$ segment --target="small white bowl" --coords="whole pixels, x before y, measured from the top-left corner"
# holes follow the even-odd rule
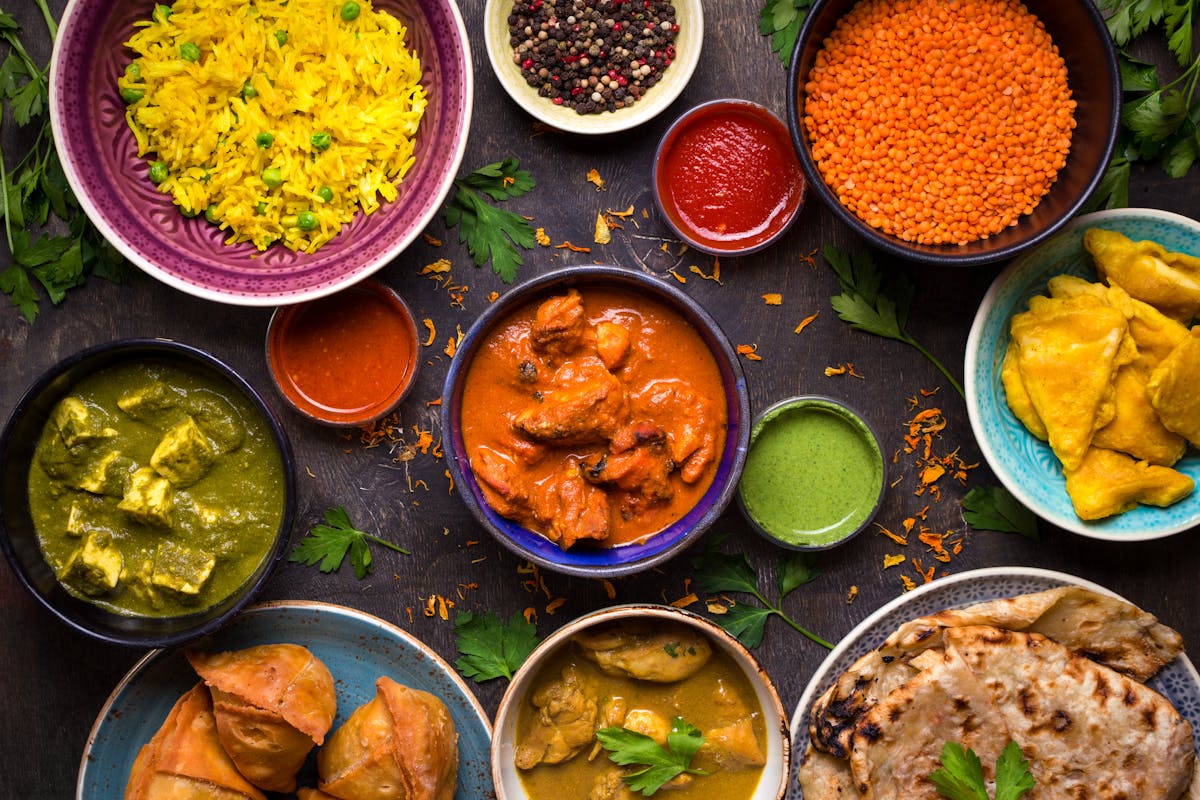
[[[550,99],[539,95],[536,88],[528,85],[519,65],[513,62],[508,21],[515,0],[487,0],[484,13],[485,44],[489,60],[499,82],[516,103],[536,119],[558,130],[578,134],[607,134],[629,129],[648,121],[670,106],[686,86],[699,62],[704,32],[702,0],[673,0],[679,30],[675,42],[676,58],[664,72],[660,81],[650,88],[636,103],[614,112],[580,114],[565,105],[554,105]]]
[[[769,676],[745,647],[713,622],[691,612],[665,605],[631,604],[610,607],[583,616],[567,624],[550,635],[533,651],[516,673],[501,700],[495,720],[491,751],[492,776],[497,800],[529,800],[515,763],[516,725],[520,707],[533,687],[546,661],[573,637],[588,628],[607,623],[652,619],[667,624],[681,624],[697,629],[708,638],[715,648],[725,652],[742,670],[754,690],[762,712],[767,733],[766,763],[755,791],[747,800],[782,800],[787,790],[791,759],[791,741],[789,724],[778,693]]]

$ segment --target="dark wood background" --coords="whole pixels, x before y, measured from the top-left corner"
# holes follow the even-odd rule
[[[596,140],[540,131],[500,88],[487,62],[482,33],[483,0],[461,0],[475,62],[475,107],[464,171],[512,155],[535,175],[537,189],[509,205],[545,228],[551,239],[593,247],[590,254],[541,247],[528,254],[518,281],[570,264],[606,262],[662,274],[673,265],[688,279],[683,288],[714,314],[734,344],[756,344],[762,360],[743,363],[754,410],[796,393],[818,393],[840,398],[863,410],[891,453],[900,447],[911,396],[930,389],[949,420],[940,447],[959,447],[966,462],[981,460],[961,400],[930,364],[906,346],[849,330],[829,308],[837,283],[826,264],[805,257],[825,244],[860,247],[814,196],[785,239],[765,252],[721,263],[722,286],[688,272],[692,264],[711,274],[712,260],[692,253],[677,261],[656,249],[666,231],[656,218],[650,191],[651,159],[656,142],[672,119],[691,105],[718,97],[750,98],[784,115],[786,72],[757,29],[760,0],[707,2],[703,58],[686,91],[664,115],[638,129]],[[269,309],[228,307],[197,299],[141,275],[120,286],[94,279],[29,326],[12,307],[0,307],[0,412],[5,418],[27,385],[55,361],[86,346],[129,336],[165,336],[200,347],[233,365],[280,410],[297,453],[299,497],[295,542],[332,506],[344,505],[354,521],[413,550],[411,557],[379,551],[373,576],[358,582],[348,567],[334,575],[286,562],[276,571],[262,599],[318,599],[362,609],[405,627],[452,663],[457,656],[451,622],[422,614],[428,598],[440,594],[456,602],[454,610],[512,612],[533,606],[543,635],[579,615],[614,602],[669,602],[686,595],[691,563],[685,554],[650,574],[616,581],[612,601],[598,582],[544,573],[545,592],[529,590],[519,562],[477,526],[458,497],[448,493],[444,462],[426,454],[398,464],[386,448],[364,449],[355,437],[313,424],[284,409],[272,389],[263,356]],[[105,697],[143,652],[96,643],[65,628],[24,592],[8,569],[0,569],[0,796],[8,798],[70,797],[86,738]],[[1024,565],[1060,570],[1106,585],[1180,629],[1193,648],[1200,642],[1200,605],[1195,597],[1200,569],[1200,529],[1147,543],[1118,544],[1092,540],[1042,524],[1038,543],[1013,534],[970,530],[965,550],[945,567],[951,574],[985,566]],[[439,432],[437,417],[425,403],[439,397],[449,361],[441,349],[457,325],[465,330],[487,304],[487,294],[508,289],[487,269],[477,269],[438,218],[427,231],[447,243],[438,249],[420,241],[378,274],[400,291],[417,315],[435,320],[440,341],[425,350],[419,384],[402,408],[402,423]],[[901,551],[878,533],[869,532],[818,558],[821,576],[787,598],[785,608],[797,620],[835,642],[880,605],[902,593],[898,568],[882,569],[883,554]],[[888,269],[904,270],[918,287],[908,329],[960,377],[967,333],[980,299],[1000,268],[944,269],[885,260]],[[826,651],[773,619],[757,655],[775,680],[789,714]],[[1200,217],[1200,178],[1171,181],[1154,168],[1135,171],[1130,203]],[[731,506],[712,531],[731,534],[771,587],[780,551],[758,538]],[[997,482],[982,464],[963,487],[952,485],[928,513],[934,529],[966,530],[959,501],[968,487]],[[888,496],[876,520],[891,528],[929,502],[913,495],[913,476],[907,473]],[[634,206],[639,227],[616,231],[611,245],[591,244],[596,212]],[[30,0],[15,0],[30,51],[43,64],[49,53],[40,16]],[[469,287],[457,309],[447,288],[417,273],[439,257],[451,260],[454,284]],[[473,688],[491,715],[505,685],[496,680]],[[825,377],[824,367],[849,361],[863,378]],[[20,138],[5,120],[5,158]],[[602,193],[584,179],[594,167],[607,183]],[[821,313],[800,336],[791,332],[801,319]],[[783,305],[767,307],[760,295],[781,292]],[[901,552],[925,556],[916,542]],[[851,585],[859,587],[856,601],[846,602]],[[549,600],[566,599],[551,614]],[[66,3],[51,0],[57,16]]]

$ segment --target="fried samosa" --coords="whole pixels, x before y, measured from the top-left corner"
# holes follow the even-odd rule
[[[223,748],[218,738],[209,690],[201,682],[179,698],[161,727],[140,751],[134,762],[124,796],[126,800],[265,800],[265,795],[243,777]]]
[[[1186,324],[1200,313],[1200,257],[1170,251],[1158,243],[1146,240],[1134,242],[1119,232],[1090,228],[1084,234],[1083,243],[1085,248],[1093,257],[1098,274],[1111,285],[1119,286],[1135,298],[1148,303],[1172,318]]]
[[[353,712],[343,725],[333,732],[317,756],[321,792],[342,800],[450,800],[455,795],[458,763],[457,734],[447,708],[441,700],[429,693],[403,686],[385,676],[376,681],[377,695]]]
[[[1184,437],[1194,445],[1200,448],[1200,326],[1195,326],[1151,374],[1147,384],[1147,391],[1152,405],[1166,428]]]
[[[1189,477],[1171,468],[1150,464],[1119,452],[1091,447],[1077,468],[1065,470],[1066,488],[1077,515],[1084,520],[1096,520],[1133,509],[1140,503],[1162,507],[1171,505],[1189,495],[1194,490],[1194,481]]]
[[[336,695],[332,676],[326,666],[307,648],[293,644],[267,644],[236,651],[208,654],[188,650],[187,658],[197,673],[211,689],[218,736],[222,745],[242,774],[257,787],[270,791],[290,792],[296,789],[295,776],[313,747],[322,743],[333,722],[336,710]]]

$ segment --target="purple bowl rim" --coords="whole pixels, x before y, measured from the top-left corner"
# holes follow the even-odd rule
[[[803,210],[808,196],[809,180],[801,164],[799,197],[795,207],[781,228],[765,240],[752,245],[725,249],[718,249],[699,241],[688,232],[679,227],[667,211],[658,188],[658,178],[661,167],[664,147],[674,138],[675,132],[701,112],[711,107],[750,108],[774,120],[778,125],[778,131],[784,134],[783,142],[790,141],[790,131],[787,123],[768,107],[760,103],[747,99],[728,97],[708,100],[693,106],[682,113],[669,125],[660,138],[655,148],[652,167],[652,191],[657,209],[669,228],[690,247],[706,254],[728,257],[738,257],[758,252],[776,243],[783,238],[796,222]]]
[[[449,195],[466,152],[473,112],[474,84],[473,60],[469,36],[457,0],[440,0],[445,2],[457,31],[461,48],[462,95],[464,100],[461,119],[461,129],[440,192],[441,198],[430,206],[407,236],[398,239],[375,259],[335,279],[301,291],[276,291],[258,294],[241,294],[217,290],[185,280],[145,258],[111,227],[83,187],[69,148],[58,148],[62,168],[71,189],[89,221],[122,256],[147,274],[175,289],[209,301],[247,307],[267,307],[319,299],[355,283],[381,270],[398,257],[417,239],[439,212],[444,201]],[[55,89],[62,81],[64,35],[78,14],[78,7],[90,0],[68,0],[59,23],[59,33],[55,38],[48,71],[50,120],[53,139],[56,143],[64,140],[66,126],[61,105],[62,93]]]
[[[750,428],[750,404],[746,380],[738,358],[722,328],[701,304],[675,287],[645,273],[613,265],[575,265],[540,275],[512,289],[485,310],[463,337],[444,381],[441,421],[446,459],[460,496],[478,522],[506,549],[526,560],[557,573],[595,578],[619,577],[643,571],[672,558],[688,548],[723,513],[735,495],[748,448]],[[496,514],[479,495],[478,484],[469,472],[469,457],[459,449],[461,435],[455,420],[461,401],[462,388],[473,354],[498,320],[555,287],[596,283],[606,279],[656,293],[656,299],[689,322],[712,351],[719,370],[729,372],[736,404],[726,397],[726,408],[736,405],[739,418],[733,437],[727,427],[726,442],[714,481],[697,505],[665,530],[677,527],[681,529],[666,543],[656,542],[662,531],[639,543],[586,551],[564,551],[551,541]],[[726,481],[710,501],[709,496],[720,477],[720,464],[733,447]],[[498,525],[509,525],[528,545],[515,540]],[[615,551],[629,556],[619,561],[611,561]],[[572,556],[567,564],[551,556]],[[707,502],[707,509],[697,512]]]
[[[126,350],[143,350],[196,361],[220,374],[240,390],[262,414],[279,452],[284,480],[283,511],[272,550],[250,581],[241,588],[242,596],[219,615],[197,626],[166,635],[150,635],[105,633],[89,627],[53,604],[33,585],[11,544],[4,514],[0,512],[0,546],[12,571],[29,594],[69,628],[105,643],[127,646],[156,648],[177,645],[216,631],[252,602],[265,586],[285,553],[290,542],[297,504],[294,451],[279,417],[256,389],[229,365],[215,356],[197,347],[166,338],[128,338],[115,340],[91,346],[65,357],[42,372],[22,395],[11,412],[0,435],[0,462],[6,461],[11,437],[18,421],[36,398],[62,374],[94,357]]]
[[[1110,98],[1113,111],[1107,121],[1107,134],[1099,169],[1095,170],[1078,197],[1045,230],[1026,239],[992,251],[971,254],[957,255],[948,249],[953,245],[911,245],[871,227],[845,208],[825,182],[812,158],[799,124],[800,56],[812,35],[816,20],[825,7],[836,0],[815,0],[809,9],[794,46],[788,70],[786,95],[787,121],[793,143],[808,181],[826,206],[844,223],[871,245],[891,255],[923,263],[956,267],[970,267],[992,264],[1010,259],[1034,247],[1054,235],[1078,213],[1100,184],[1116,146],[1120,124],[1121,102],[1121,81],[1116,49],[1108,33],[1103,16],[1091,0],[1068,0],[1082,5],[1105,53],[1106,71],[1110,87]],[[946,247],[947,252],[933,251],[933,247]]]

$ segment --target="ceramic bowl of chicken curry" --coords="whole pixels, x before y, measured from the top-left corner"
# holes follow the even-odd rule
[[[448,463],[461,496],[483,526],[514,554],[552,570],[593,577],[628,574],[658,564],[688,547],[719,515],[731,500],[744,464],[749,434],[749,407],[745,379],[732,347],[714,319],[696,302],[659,279],[608,265],[565,269],[530,281],[496,301],[467,332],[449,371],[443,394],[443,425]]]
[[[655,605],[625,605],[594,612],[565,625],[540,644],[514,676],[501,701],[495,723],[491,755],[493,779],[499,800],[555,800],[565,797],[618,800],[654,795],[680,800],[777,800],[785,795],[790,759],[788,724],[775,686],[747,649],[711,621],[681,609]]]
[[[43,606],[72,628],[108,642],[158,648],[190,640],[215,630],[253,599],[288,546],[295,505],[294,466],[289,442],[275,414],[256,391],[228,365],[201,350],[169,340],[141,339],[108,342],[68,356],[45,372],[18,402],[0,437],[0,545],[19,580]]]

